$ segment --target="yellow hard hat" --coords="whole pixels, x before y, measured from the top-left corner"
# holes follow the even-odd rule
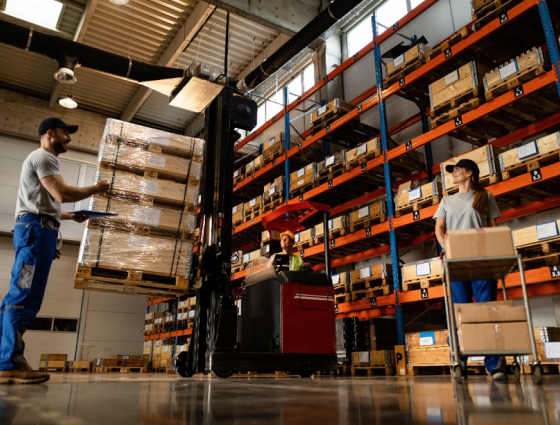
[[[289,236],[291,239],[295,241],[295,237],[293,233],[290,231],[286,231],[280,234],[280,238],[281,238],[285,235]]]

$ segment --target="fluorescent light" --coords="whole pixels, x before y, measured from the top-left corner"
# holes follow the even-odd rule
[[[108,0],[111,2],[117,5],[124,5],[128,3],[130,1],[128,0]]]
[[[63,6],[60,2],[53,0],[8,0],[6,6],[5,13],[28,22],[48,28],[55,29],[57,25]]]
[[[62,106],[69,109],[73,109],[77,107],[78,106],[77,102],[76,102],[72,99],[72,95],[69,93],[66,98],[64,98],[60,99],[58,103]]]

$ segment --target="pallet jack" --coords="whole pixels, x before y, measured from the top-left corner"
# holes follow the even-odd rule
[[[234,88],[225,87],[206,110],[206,147],[201,195],[200,232],[198,264],[192,264],[196,274],[196,309],[189,350],[173,358],[172,367],[180,376],[190,377],[196,373],[208,372],[225,379],[237,371],[288,371],[306,378],[317,371],[334,371],[337,367],[335,335],[335,316],[333,287],[328,273],[330,269],[328,237],[325,237],[325,273],[277,271],[273,268],[264,268],[245,279],[241,297],[234,297],[230,283],[231,279],[232,214],[234,145],[240,136],[236,129],[252,130],[256,124],[256,102],[237,94]],[[314,213],[323,212],[324,235],[328,235],[329,206],[311,202],[301,202],[280,207],[263,218],[263,225],[268,230],[302,230],[301,213],[317,217]]]

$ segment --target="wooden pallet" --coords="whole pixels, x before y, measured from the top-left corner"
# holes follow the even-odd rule
[[[266,212],[283,205],[286,201],[283,195],[283,192],[279,192],[274,194],[267,199],[264,200],[262,206],[262,213]]]
[[[434,365],[407,365],[407,374],[415,376],[420,375],[450,375],[450,367],[449,362],[448,364]]]
[[[466,92],[462,93],[455,97],[450,99],[449,100],[434,107],[430,112],[430,116],[432,119],[432,124],[435,119],[445,115],[451,112],[456,110],[463,105],[474,100],[475,99],[479,99],[479,104],[475,105],[478,106],[480,103],[480,98],[482,97],[483,89],[482,87],[477,86]],[[463,111],[466,112],[467,110]]]
[[[311,125],[310,131],[312,136],[313,135],[329,126],[336,121],[343,117],[347,113],[335,113],[334,116],[331,112],[331,116],[325,117],[321,120],[314,122]],[[350,121],[356,124],[360,124],[360,120],[359,115]]]
[[[243,270],[244,269],[244,265],[238,265],[240,266],[231,267],[231,273],[236,273]]]
[[[479,107],[482,102],[482,100],[478,98],[471,98],[463,103],[435,117],[431,119],[432,129],[433,129],[458,117],[469,111]]]
[[[285,147],[281,147],[280,149],[275,151],[271,150],[264,151],[263,154],[263,166],[284,155],[285,151]],[[278,143],[284,143],[284,141],[280,141],[282,142],[275,142]]]
[[[335,294],[342,294],[350,292],[350,285],[346,283],[341,283],[333,285],[333,290]]]
[[[338,375],[347,376],[351,376],[352,372],[352,366],[348,365],[337,365],[337,373]]]
[[[542,168],[543,166],[558,162],[560,161],[560,151],[556,151],[540,155],[538,155],[522,160],[518,163],[508,167],[501,173],[502,177],[502,180],[506,180],[512,177],[527,173],[529,173],[534,170]]]
[[[350,283],[350,291],[365,290],[363,289],[382,287],[389,285],[392,285],[392,279],[389,277],[382,278],[371,278],[362,280],[355,282]]]
[[[296,249],[298,251],[309,248],[313,246],[314,246],[314,241],[313,239],[309,239],[309,240],[297,242],[298,243],[294,243],[294,249]]]
[[[430,277],[427,279],[423,279],[419,278],[418,280],[412,281],[406,281],[402,283],[402,291],[405,292],[422,288],[422,289],[440,286],[443,284],[443,276],[437,277]]]
[[[376,287],[365,289],[360,290],[351,292],[352,297],[352,301],[363,299],[369,299],[374,298],[380,296],[388,295],[394,291],[392,285],[384,285]]]
[[[347,162],[346,165],[346,171],[349,171],[357,167],[361,167],[364,163],[365,164],[372,159],[379,157],[383,151],[380,149],[375,150],[366,152],[366,153]]]
[[[388,76],[383,80],[383,88],[386,89],[390,86],[404,78],[407,75],[416,70],[422,66],[426,63],[426,56],[418,56],[417,58],[409,62],[402,68],[400,68],[395,72]]]
[[[417,211],[429,206],[435,205],[441,202],[442,195],[438,195],[434,196],[431,196],[423,199],[419,199],[412,202],[408,204],[402,205],[404,206],[398,208],[395,212],[395,217],[399,217],[410,212]]]
[[[523,0],[494,0],[493,2],[489,3],[482,7],[472,15],[472,20],[474,23],[474,29],[478,31],[481,27],[489,23],[501,14],[521,2]]]
[[[91,368],[70,368],[69,367],[68,372],[85,372],[89,373],[91,372]]]
[[[316,187],[316,182],[314,181],[302,186],[297,188],[290,191],[290,199],[291,199],[302,196],[304,194],[309,190],[315,187]]]
[[[316,185],[318,186],[331,180],[341,175],[346,172],[345,163],[341,162],[333,166],[329,167],[328,168],[329,172],[320,176],[317,176],[316,181]]]
[[[261,163],[261,164],[254,166],[250,171],[246,171],[245,174],[245,178],[249,178],[250,177],[258,171],[265,165]]]
[[[353,233],[360,230],[368,228],[376,224],[378,224],[386,221],[387,217],[387,216],[383,214],[376,217],[368,217],[364,219],[361,219],[356,222],[351,224],[350,227],[350,233]]]
[[[486,100],[489,101],[529,81],[546,72],[546,68],[544,64],[536,65],[535,65],[510,76],[489,88],[485,95]]]
[[[426,55],[428,61],[433,59],[452,47],[469,36],[469,35],[473,33],[472,29],[468,27],[464,27],[434,48]]]
[[[236,185],[242,181],[246,178],[245,174],[239,173],[238,176],[233,178],[233,185]]]
[[[92,370],[93,373],[147,373],[148,369],[144,367],[102,367],[104,368],[98,367],[94,367]]]
[[[196,238],[194,233],[176,230],[165,229],[155,226],[151,226],[143,224],[135,223],[128,221],[126,223],[122,223],[111,221],[109,225],[111,229],[114,229],[132,233],[139,236],[155,237],[183,241],[195,242]],[[102,219],[100,220],[91,220],[88,224],[88,228],[97,229],[101,230],[109,224]]]
[[[339,237],[343,236],[349,233],[349,228],[338,228],[340,229],[329,230],[329,240],[335,239]],[[314,238],[314,245],[318,245],[319,244],[324,243],[324,234]]]
[[[245,211],[244,216],[244,218],[245,222],[253,220],[258,216],[262,214],[263,210],[262,208],[262,204],[258,204],[260,205],[256,205],[249,211]]]
[[[335,304],[343,303],[352,301],[352,294],[349,292],[346,292],[344,293],[335,294],[334,296],[335,300]]]
[[[243,216],[242,218],[235,221],[232,221],[232,226],[235,227],[236,227],[244,223],[245,221]]]
[[[351,369],[351,376],[368,376],[381,375],[386,376],[395,375],[395,367],[391,366],[387,367],[384,365],[354,365]]]
[[[166,289],[175,287],[185,291],[189,290],[189,281],[181,277],[171,277],[167,274],[151,273],[145,273],[141,271],[133,270],[122,270],[104,267],[82,266],[77,266],[76,279],[92,279],[125,285],[143,285]]]
[[[522,259],[524,264],[524,268],[531,269],[538,268],[545,265],[548,266],[556,265],[560,264],[560,237],[555,237],[532,244],[516,247],[518,253],[522,255]]]

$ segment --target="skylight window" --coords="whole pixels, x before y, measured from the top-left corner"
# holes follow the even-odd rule
[[[8,0],[6,6],[5,13],[15,17],[37,25],[52,29],[56,29],[57,24],[62,10],[63,5],[57,1],[53,0]]]

